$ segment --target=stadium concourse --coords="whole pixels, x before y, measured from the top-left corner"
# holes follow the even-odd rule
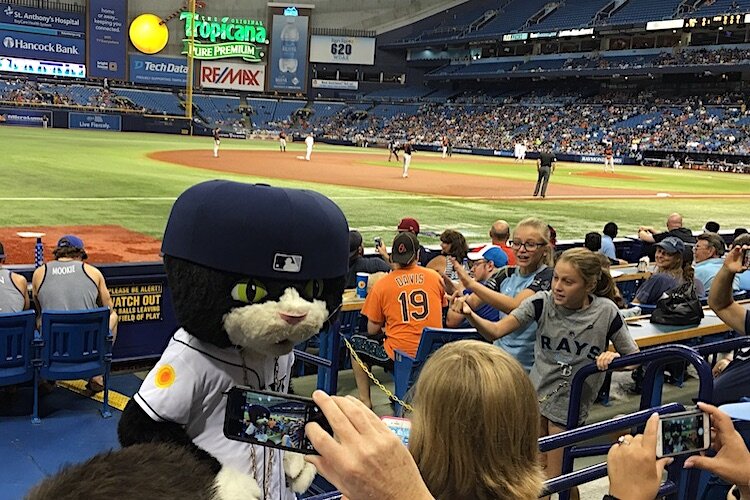
[[[635,263],[648,252],[640,236],[659,235],[664,228],[641,227],[635,237],[626,237],[634,226],[689,207],[693,230],[710,218],[722,221],[724,240],[731,240],[729,227],[750,226],[742,190],[750,165],[750,0],[379,0],[363,5],[343,0],[294,5],[223,0],[204,2],[133,0],[6,0],[0,4],[0,132],[16,140],[3,152],[16,161],[7,171],[6,226],[0,240],[15,238],[21,218],[44,203],[54,202],[55,227],[46,220],[24,226],[53,240],[90,222],[87,203],[103,205],[108,216],[126,211],[123,226],[148,223],[148,234],[159,235],[175,192],[210,175],[282,180],[281,185],[353,187],[368,192],[348,205],[380,215],[408,206],[422,222],[421,244],[437,249],[434,219],[425,224],[421,214],[437,213],[442,226],[463,222],[485,240],[490,224],[467,219],[470,212],[507,219],[512,227],[529,214],[546,217],[521,226],[530,237],[509,242],[523,257],[495,283],[520,313],[518,296],[550,287],[553,273],[542,263],[551,247],[581,246],[581,241],[556,241],[551,224],[565,220],[567,233],[615,219],[623,227],[608,240],[629,263],[619,271],[621,293],[630,297],[652,274]],[[120,412],[105,420],[77,382],[56,388],[41,401],[42,425],[30,427],[31,386],[3,390],[0,396],[0,498],[18,498],[61,466],[119,446],[115,430]],[[708,361],[696,352],[711,335],[732,336],[742,329],[707,310],[698,326],[668,325],[665,331],[643,318],[627,321],[615,311],[600,353],[605,357],[612,330],[637,339],[644,352],[624,361],[654,366],[663,349],[694,362],[697,372],[670,371],[671,383],[638,397],[640,378],[616,373],[611,397],[603,390],[586,423],[627,415],[603,435],[580,435],[597,445],[592,459],[583,453],[560,468],[566,473],[602,461],[610,445],[628,443],[609,433],[639,426],[654,408],[674,412],[703,395],[710,401],[714,385]],[[119,410],[133,396],[177,326],[157,240],[118,226],[120,219],[86,227],[91,258],[111,261],[102,268],[120,304],[142,295],[160,306],[160,321],[123,321],[114,350],[113,406]],[[309,396],[318,387],[343,396],[358,394],[350,367],[330,341],[363,319],[355,303],[341,328],[321,331],[317,345],[301,345],[310,359],[330,349],[317,368],[295,366],[294,393]],[[548,200],[530,200],[540,150],[560,159]],[[681,500],[699,499],[698,473],[679,473],[679,461],[663,483]],[[583,499],[600,499],[609,489],[602,467],[575,477]],[[155,49],[129,35],[128,25],[145,15],[163,36]],[[315,143],[309,163],[296,160],[297,145],[268,146],[243,139],[300,140],[312,135]],[[405,142],[418,151],[408,179],[376,146],[399,154]],[[397,224],[369,220],[358,229],[368,238],[394,234]],[[375,391],[373,403],[378,416],[395,412],[386,394]],[[30,177],[48,180],[38,196],[21,197]],[[673,242],[659,247],[671,263],[688,260]],[[32,255],[33,240],[6,244],[5,252]],[[582,424],[577,405],[565,402],[574,434]],[[591,275],[601,276],[601,261],[583,250]],[[571,378],[573,369],[565,357],[549,370]],[[389,390],[397,390],[391,373],[374,371]],[[56,177],[66,162],[81,163],[79,171]],[[532,454],[552,447],[545,439],[530,442]],[[528,150],[527,161],[509,162],[514,150]],[[419,223],[409,218],[398,230],[419,232]],[[595,369],[595,356],[580,360],[580,370]],[[601,171],[605,156],[614,156],[614,172]],[[540,277],[528,277],[525,266],[533,259]],[[12,269],[28,276],[35,268],[28,263]],[[712,170],[728,174],[684,173],[680,169]],[[374,211],[375,189],[387,191]],[[639,166],[672,167],[675,172],[648,170]],[[440,247],[456,251],[440,234]],[[687,263],[678,276],[693,275]],[[487,259],[475,259],[475,266],[489,266]],[[43,153],[42,141],[57,151]],[[324,480],[315,488],[332,490]],[[348,212],[349,221],[365,218]],[[616,214],[627,203],[628,215]]]

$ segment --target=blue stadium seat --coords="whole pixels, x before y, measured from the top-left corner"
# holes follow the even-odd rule
[[[34,379],[35,373],[34,361],[38,356],[33,345],[35,329],[35,312],[31,310],[14,313],[0,314],[0,386],[5,386],[25,383]]]
[[[111,416],[108,404],[109,378],[113,337],[109,329],[110,310],[106,306],[92,310],[70,311],[43,311],[41,321],[41,363],[39,375],[44,380],[61,380],[86,379],[98,375],[104,375],[104,386],[102,415],[105,419]],[[38,405],[38,391],[35,386],[35,410]],[[34,412],[34,422],[39,422],[38,413]]]
[[[537,24],[533,24],[528,27],[529,30],[538,31],[551,31],[566,28],[575,28],[585,26],[591,22],[598,11],[606,5],[612,2],[609,0],[566,0],[558,9]]]
[[[677,9],[683,0],[629,0],[609,18],[604,20],[604,24],[612,25],[621,24],[629,24],[664,19],[669,19],[673,18]]]
[[[434,328],[425,328],[422,333],[416,356],[412,357],[400,350],[394,350],[394,390],[395,396],[402,400],[416,380],[423,365],[433,353],[446,344],[460,340],[484,340],[474,328],[460,329]],[[400,404],[395,403],[396,415],[400,414],[402,409]]]

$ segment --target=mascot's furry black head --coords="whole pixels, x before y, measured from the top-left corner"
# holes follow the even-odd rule
[[[340,308],[348,264],[348,226],[342,211],[330,200],[316,192],[216,180],[202,183],[188,189],[175,201],[164,235],[162,250],[168,280],[178,321],[191,335],[220,347],[236,346],[271,356],[279,356],[290,352],[294,346],[318,332]]]

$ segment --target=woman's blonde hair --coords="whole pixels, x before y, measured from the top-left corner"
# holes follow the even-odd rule
[[[438,500],[457,499],[536,499],[541,491],[543,478],[538,459],[539,410],[535,391],[527,374],[518,362],[499,348],[481,341],[466,340],[452,343],[441,348],[427,361],[414,388],[412,427],[409,448],[429,489]]]
[[[572,248],[562,253],[556,262],[566,262],[573,266],[581,275],[588,290],[595,295],[609,299],[616,303],[616,285],[608,271],[603,270],[601,261],[597,254],[585,248]]]
[[[551,267],[554,263],[554,254],[553,249],[550,245],[551,239],[550,227],[547,223],[540,219],[535,217],[529,217],[520,221],[516,226],[513,232],[513,238],[520,227],[531,227],[537,231],[546,245],[545,250],[545,255],[542,261],[546,265]]]

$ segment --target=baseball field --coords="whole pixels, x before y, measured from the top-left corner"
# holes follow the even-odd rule
[[[332,198],[344,211],[352,228],[358,228],[369,242],[375,235],[390,239],[401,216],[416,217],[422,226],[422,242],[427,245],[439,243],[436,234],[449,227],[463,232],[470,241],[486,241],[489,225],[500,217],[514,223],[530,214],[542,217],[556,228],[560,239],[581,238],[587,231],[599,230],[610,220],[619,223],[621,236],[634,233],[639,225],[663,227],[669,212],[683,213],[686,227],[699,230],[708,219],[718,221],[723,227],[750,226],[750,175],[637,167],[618,167],[616,174],[604,174],[600,165],[558,164],[544,201],[530,197],[536,180],[535,162],[516,164],[512,160],[458,155],[442,160],[438,154],[416,152],[407,179],[401,178],[401,164],[387,161],[387,153],[381,149],[335,147],[317,143],[310,163],[300,159],[305,146],[291,143],[283,155],[274,141],[223,140],[219,159],[212,157],[212,139],[169,135],[0,127],[3,188],[0,194],[0,236],[11,263],[31,262],[33,242],[16,236],[18,231],[45,231],[44,243],[48,249],[62,233],[75,232],[87,242],[92,262],[154,260],[158,255],[158,245],[172,202],[186,187],[208,179],[221,178],[316,190]]]

